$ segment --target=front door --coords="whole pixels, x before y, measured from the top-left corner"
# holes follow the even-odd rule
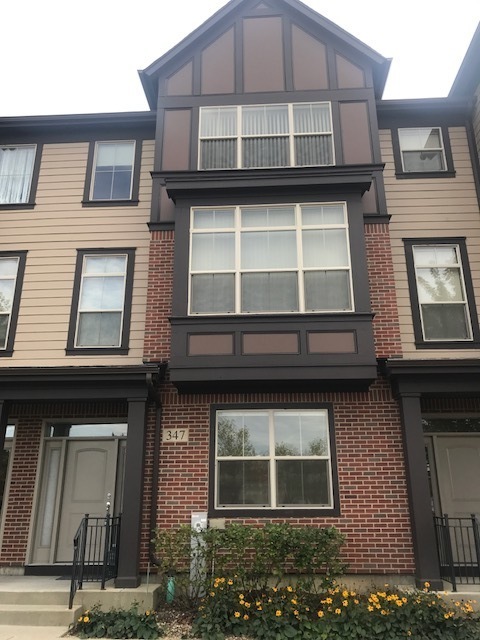
[[[107,494],[112,495],[112,511],[114,506],[116,476],[118,453],[118,440],[108,440],[104,441],[68,441],[65,478],[59,516],[58,539],[54,562],[66,563],[72,561],[72,541],[80,523],[85,514],[92,516],[105,516]]]
[[[445,513],[452,517],[469,517],[472,513],[480,514],[480,436],[455,436],[436,436],[435,441],[435,454],[441,514]]]

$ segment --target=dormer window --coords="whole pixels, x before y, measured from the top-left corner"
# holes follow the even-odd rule
[[[203,170],[308,166],[325,166],[334,164],[332,120],[330,103],[326,102],[309,103],[212,107],[200,108],[200,117],[199,168]]]

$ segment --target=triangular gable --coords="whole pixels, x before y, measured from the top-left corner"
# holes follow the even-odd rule
[[[213,15],[199,27],[169,51],[139,73],[151,107],[155,110],[158,93],[158,82],[160,77],[172,77],[186,65],[196,51],[204,51],[217,39],[232,28],[238,18],[242,17],[246,18],[257,15],[261,20],[268,20],[270,16],[288,13],[295,22],[295,15],[300,23],[308,25],[308,30],[312,39],[315,34],[325,34],[331,38],[337,39],[342,50],[351,51],[351,55],[346,57],[350,72],[349,76],[354,77],[355,60],[364,60],[372,69],[376,94],[381,95],[385,83],[390,61],[385,58],[359,40],[313,10],[298,0],[237,0],[231,1]],[[275,90],[273,81],[271,89],[267,86],[265,90]],[[342,70],[345,71],[345,66],[341,60]],[[316,47],[312,41],[311,46]]]

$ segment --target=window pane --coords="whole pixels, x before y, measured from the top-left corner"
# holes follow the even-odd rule
[[[7,332],[9,320],[9,315],[4,314],[0,314],[0,349],[5,349],[6,346]]]
[[[306,413],[284,412],[274,412],[275,438],[275,456],[329,456],[328,428],[326,413]]]
[[[120,142],[118,143],[97,143],[96,154],[96,163],[92,199],[100,199],[104,200],[115,199],[129,199],[131,196],[131,182],[134,160],[134,156],[135,142]]]
[[[302,215],[302,225],[320,225],[343,224],[345,223],[344,207],[340,204],[334,204],[332,205],[309,205],[301,207]]]
[[[242,140],[243,162],[242,166],[245,168],[268,167],[282,167],[290,165],[289,148],[289,137],[273,138],[260,137],[262,138],[247,138]]]
[[[241,265],[243,269],[280,268],[297,268],[297,262],[296,237],[295,231],[261,231],[257,232],[243,232],[241,235]]]
[[[33,145],[30,146],[12,147],[0,147],[0,204],[16,204],[28,202],[35,157],[36,147]]]
[[[297,166],[318,165],[328,165],[333,164],[333,155],[332,140],[331,136],[321,135],[312,135],[308,136],[297,136],[295,139],[295,162]]]
[[[237,505],[250,506],[270,506],[269,493],[270,495],[269,482],[269,465],[268,461],[218,461],[218,498],[219,506],[233,506]]]
[[[424,336],[426,340],[467,340],[471,338],[467,317],[467,313],[465,305],[461,304],[435,305],[427,305],[421,305],[423,320]]]
[[[319,267],[348,266],[349,260],[348,256],[346,230],[344,229],[328,229],[324,230],[307,230],[302,232],[304,267]]]
[[[192,270],[198,270],[202,271],[213,270],[229,270],[235,268],[235,238],[233,233],[203,233],[192,235]]]
[[[0,258],[0,278],[3,276],[11,276],[15,277],[17,273],[18,266],[19,260],[18,258]]]
[[[135,142],[119,142],[117,143],[97,143],[97,169],[119,167],[129,167],[133,165]]]
[[[200,167],[205,170],[212,169],[227,169],[236,168],[237,164],[237,139],[222,139],[218,140],[201,140],[201,156]]]
[[[278,460],[276,464],[277,476],[277,497],[279,506],[296,506],[301,505],[330,506],[330,495],[329,462],[325,460]]]
[[[347,310],[351,308],[350,292],[349,273],[346,271],[315,271],[313,272],[305,272],[304,276],[305,282],[305,303],[306,311]]]
[[[404,170],[407,172],[414,172],[441,171],[445,170],[444,160],[442,151],[405,151],[403,155]]]
[[[399,130],[399,137],[402,150],[438,149],[442,147],[440,131],[438,128],[416,128],[414,129],[403,129]]]
[[[79,320],[77,343],[77,347],[96,346],[119,346],[120,342],[121,322],[122,313],[117,313],[109,312],[107,313],[80,313]]]
[[[94,309],[98,310],[123,309],[124,293],[124,280],[123,276],[111,276],[103,277],[85,277],[83,280],[82,291],[79,305],[81,310],[85,310]]]
[[[295,226],[295,211],[294,207],[268,207],[264,206],[262,207],[254,207],[246,208],[241,210],[241,223],[242,227],[270,227]]]
[[[298,286],[296,273],[275,272],[273,273],[255,273],[242,275],[242,312],[285,312],[298,311]]]
[[[422,268],[417,270],[416,274],[417,278],[418,292],[420,302],[437,302],[464,301],[463,289],[460,272],[458,268],[441,268],[437,267],[428,269]]]
[[[191,313],[230,313],[235,310],[234,299],[234,274],[202,274],[192,276],[191,285]]]
[[[237,107],[214,107],[212,108],[201,108],[201,128],[200,135],[203,137],[212,137],[235,136],[237,133]]]
[[[219,457],[230,456],[240,457],[249,456],[265,456],[269,454],[268,414],[246,413],[245,414],[225,413],[218,413],[217,438],[217,454]]]
[[[4,280],[0,279],[0,312],[5,312],[9,313],[11,310],[13,302],[15,286],[15,280],[13,279]]]
[[[448,265],[454,265],[459,264],[459,260],[456,246],[447,245],[443,246],[433,246],[427,245],[425,246],[414,246],[413,249],[416,266],[424,266],[439,265],[443,266]]]
[[[294,129],[295,133],[330,132],[331,130],[330,110],[328,104],[299,104],[293,105],[294,121]]]
[[[285,134],[289,132],[288,115],[288,109],[287,105],[276,105],[268,106],[262,106],[242,107],[242,135],[254,135]]]
[[[132,173],[131,168],[127,170],[123,170],[117,171],[113,174],[112,189],[112,199],[128,199],[130,196],[131,183],[132,177]]]
[[[111,256],[86,256],[84,263],[84,274],[98,274],[121,273],[125,272],[127,256],[117,255],[113,255]]]
[[[234,209],[209,209],[207,210],[194,210],[193,225],[194,229],[232,228],[234,225]]]

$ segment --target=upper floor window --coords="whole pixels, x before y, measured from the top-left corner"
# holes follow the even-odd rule
[[[406,251],[412,301],[412,307],[417,345],[426,346],[441,343],[464,343],[471,344],[478,334],[476,314],[473,302],[473,291],[468,266],[465,243],[460,239],[456,242],[451,239],[440,241],[406,241]]]
[[[218,410],[215,416],[216,463],[215,470],[215,509],[233,508],[237,509],[333,508],[331,439],[328,409],[285,410],[275,409],[239,410]]]
[[[200,109],[199,169],[221,169],[333,165],[334,160],[331,107],[329,102],[308,103],[240,106],[206,107]]]
[[[190,271],[190,314],[271,313],[351,311],[353,307],[350,253],[346,207],[345,203],[228,207],[224,208],[194,208],[191,213]]]
[[[135,150],[135,141],[116,141],[112,142],[96,142],[93,175],[90,198],[92,200],[130,200],[132,196]]]
[[[0,146],[0,204],[7,204],[5,205],[29,203],[35,164],[36,145],[23,145],[21,146]]]
[[[11,253],[0,253],[0,355],[12,355],[14,336],[18,314],[20,301],[20,295],[25,265],[26,252]]]
[[[425,127],[423,128],[404,128],[398,130],[400,148],[403,172],[433,172],[446,171],[447,167],[441,127]]]
[[[85,349],[97,349],[101,352],[112,348],[116,354],[119,350],[128,346],[128,333],[131,305],[134,250],[125,250],[96,252],[79,251],[70,326],[68,350],[85,353]]]

